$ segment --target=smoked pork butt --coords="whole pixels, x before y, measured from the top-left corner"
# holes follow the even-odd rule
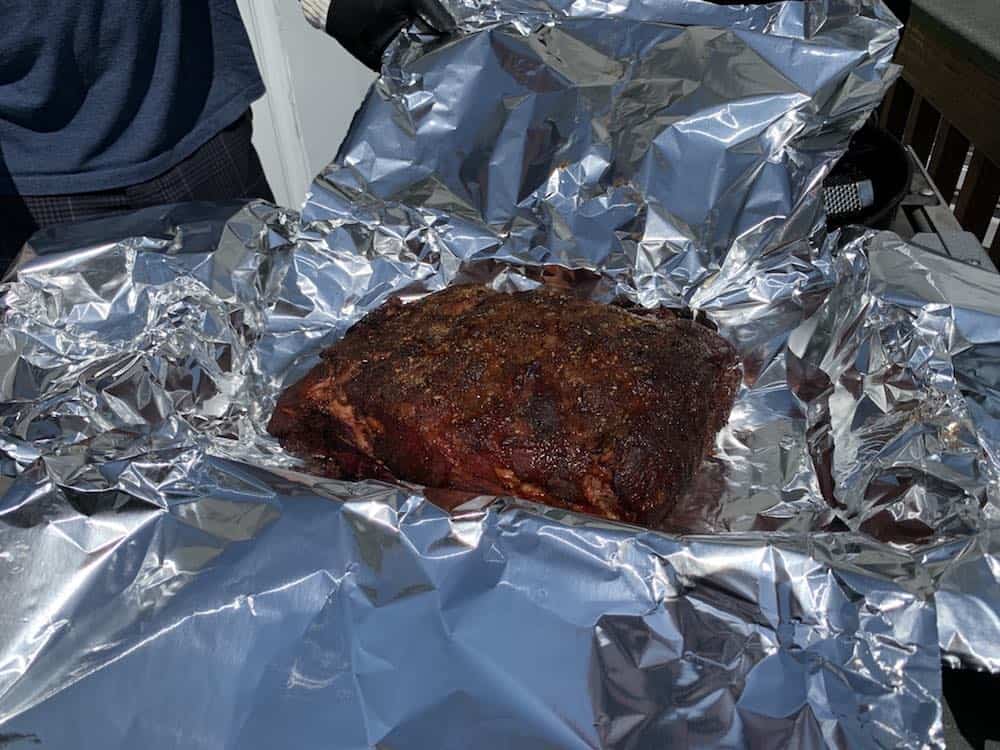
[[[268,429],[289,451],[305,459],[312,471],[339,479],[400,479],[428,486],[491,494],[507,494],[634,523],[652,523],[664,517],[690,482],[728,419],[740,378],[736,355],[728,343],[706,326],[687,319],[649,317],[545,289],[506,295],[480,286],[455,286],[406,305],[395,299],[368,315],[322,355],[322,362],[281,396]]]

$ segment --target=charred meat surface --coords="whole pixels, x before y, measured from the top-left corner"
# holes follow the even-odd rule
[[[691,480],[729,416],[740,376],[734,351],[720,336],[694,321],[643,316],[545,289],[507,295],[479,286],[455,286],[405,306],[395,299],[357,323],[306,377],[283,393],[268,429],[287,449],[307,460],[313,470],[339,479],[397,478],[432,487],[517,496],[630,522],[647,523],[664,516]]]

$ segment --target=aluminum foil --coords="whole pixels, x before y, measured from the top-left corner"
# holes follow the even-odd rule
[[[239,425],[252,416],[265,360],[260,350],[296,298],[289,290],[309,288],[292,269],[322,264],[308,244],[293,244],[295,216],[255,203],[224,223],[232,207],[195,206],[103,224],[109,237],[148,223],[147,234],[62,252],[78,227],[39,243],[3,295],[5,369],[3,425],[12,478],[0,503],[0,634],[0,727],[3,739],[63,747],[275,747],[467,747],[612,747],[752,745],[763,740],[785,746],[925,746],[940,743],[939,664],[935,607],[891,575],[863,570],[850,557],[880,558],[880,544],[836,534],[671,537],[510,500],[479,499],[449,516],[413,488],[319,480],[281,468],[281,456],[268,457],[254,438],[239,446]],[[183,376],[207,385],[178,387]],[[222,391],[233,409],[217,408]],[[225,457],[243,449],[243,463]]]
[[[193,484],[172,490],[167,509],[140,503],[82,509],[39,471],[25,473],[4,498],[3,549],[14,551],[4,576],[4,610],[0,718],[4,739],[29,739],[46,747],[392,747],[493,748],[719,746],[923,746],[939,740],[938,665],[933,609],[892,582],[828,564],[793,546],[708,538],[683,540],[512,506],[469,509],[452,518],[415,493],[376,485],[309,484],[222,460],[173,454],[147,458],[133,471],[162,486],[171,468]]]
[[[66,747],[390,747],[939,746],[941,656],[1000,670],[997,571],[998,321],[994,277],[874,232],[824,236],[817,191],[824,175],[894,77],[895,22],[880,4],[853,0],[724,7],[694,0],[450,3],[460,32],[444,41],[413,27],[395,44],[336,161],[317,179],[302,216],[270,206],[187,206],[51,233],[29,246],[0,300],[0,462],[8,484],[0,503],[0,663],[0,739]],[[449,517],[418,487],[333,482],[308,476],[262,432],[277,395],[354,322],[394,294],[410,299],[459,281],[477,281],[507,290],[532,288],[550,265],[570,269],[578,291],[600,301],[695,307],[740,351],[746,376],[731,421],[669,533],[642,530],[506,499],[473,499]]]

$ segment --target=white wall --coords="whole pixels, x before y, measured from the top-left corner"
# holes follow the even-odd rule
[[[237,0],[269,94],[254,106],[255,143],[277,201],[281,205],[299,209],[313,176],[332,159],[373,79],[374,75],[341,48],[336,41],[309,25],[301,13],[297,0]]]

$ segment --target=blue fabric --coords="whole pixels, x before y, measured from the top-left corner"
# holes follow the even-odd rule
[[[171,168],[243,114],[264,89],[235,0],[0,0],[0,194],[49,195],[103,190],[144,182]]]

